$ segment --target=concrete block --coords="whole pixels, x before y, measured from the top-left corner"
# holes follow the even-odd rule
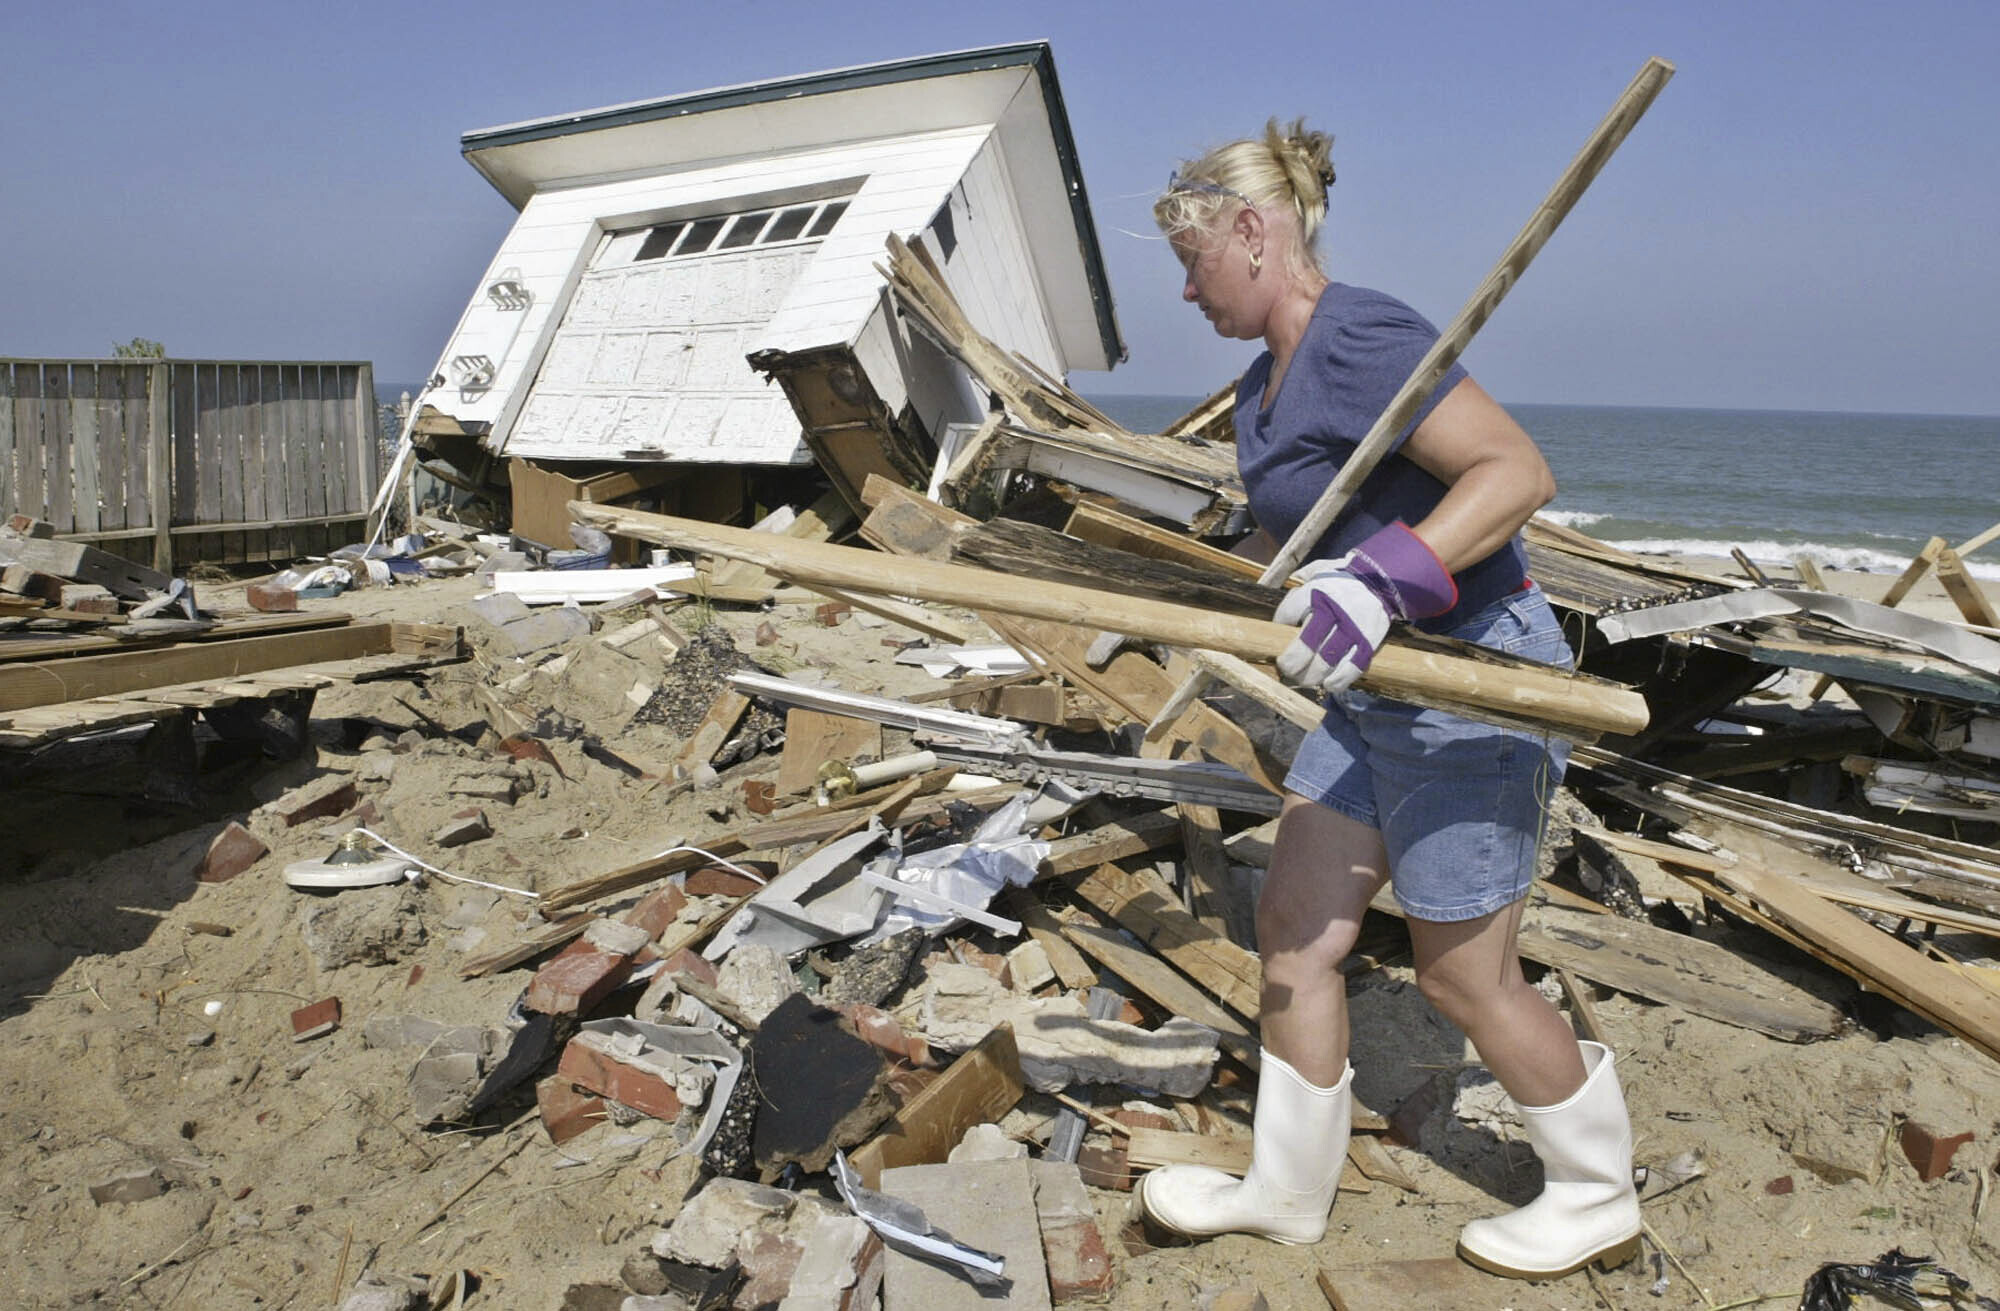
[[[485,813],[477,808],[472,808],[469,814],[462,814],[453,818],[440,828],[432,837],[433,844],[441,848],[454,848],[491,837],[494,831]]]
[[[276,583],[262,582],[249,584],[245,589],[246,600],[254,610],[270,613],[297,611],[298,607],[298,594],[293,588]]]
[[[633,964],[629,956],[600,951],[580,941],[544,964],[531,981],[523,1001],[524,1008],[552,1015],[582,1015],[622,984],[631,974]]]
[[[609,1052],[580,1039],[572,1039],[565,1047],[556,1074],[583,1088],[653,1117],[670,1121],[678,1116],[683,1104],[674,1086],[659,1074],[621,1061]]]
[[[738,1245],[757,1232],[781,1232],[795,1202],[793,1193],[738,1179],[718,1178],[685,1203],[673,1223],[654,1237],[651,1251],[663,1258],[719,1269],[737,1258]]]
[[[778,1302],[778,1311],[856,1311],[866,1307],[879,1290],[882,1272],[882,1243],[865,1222],[853,1215],[818,1216],[805,1237],[804,1248],[784,1298]]]
[[[167,1190],[166,1180],[157,1168],[150,1167],[124,1172],[89,1186],[89,1192],[94,1204],[101,1206],[113,1203],[127,1203],[147,1200],[164,1194]]]
[[[423,945],[427,937],[418,912],[422,895],[406,885],[348,890],[326,900],[315,899],[302,905],[304,940],[321,970],[333,970],[349,964],[381,965],[396,962]]]
[[[229,881],[248,868],[268,852],[268,846],[238,823],[230,822],[210,844],[197,874],[198,880],[205,883],[219,883]]]
[[[617,920],[599,918],[588,925],[582,937],[584,942],[601,951],[614,955],[633,956],[650,944],[654,936],[641,926]]]
[[[1032,993],[1047,985],[1056,981],[1056,975],[1045,949],[1040,942],[1030,939],[1007,953],[1002,978],[1004,984],[1017,993]]]
[[[1026,1158],[1028,1153],[1026,1144],[1009,1138],[998,1124],[982,1123],[970,1127],[948,1154],[948,1162],[955,1163]]]
[[[732,950],[717,971],[716,990],[753,1022],[760,1023],[798,990],[796,981],[784,956],[772,948],[756,944],[742,944]]]
[[[735,1299],[738,1306],[757,1307],[773,1306],[789,1293],[793,1278],[804,1252],[803,1243],[787,1234],[761,1232],[753,1235],[742,1245],[739,1255],[746,1278]]]
[[[536,613],[509,621],[501,626],[499,638],[516,655],[524,655],[568,642],[590,634],[590,619],[579,610],[564,606],[548,608]]]
[[[504,627],[507,623],[529,617],[533,613],[517,594],[505,592],[499,592],[472,600],[468,606],[477,617],[496,628]]]
[[[421,1124],[462,1118],[479,1088],[484,1074],[480,1056],[464,1052],[444,1052],[422,1056],[413,1066],[407,1080],[413,1114]]]
[[[971,1246],[1003,1256],[1005,1276],[1012,1282],[1004,1304],[1016,1311],[1045,1311],[1052,1307],[1028,1161],[1009,1160],[971,1163],[896,1167],[882,1171],[880,1192],[917,1206],[932,1224]],[[985,1311],[995,1303],[962,1276],[891,1249],[887,1254],[883,1294],[883,1311]]]
[[[460,777],[451,783],[448,790],[451,796],[512,806],[516,793],[516,781],[504,775],[474,775]]]
[[[355,806],[358,800],[358,792],[352,775],[333,772],[288,792],[272,803],[271,810],[288,827],[294,827],[309,820],[335,817]]]
[[[63,584],[59,592],[59,603],[62,608],[80,613],[117,615],[121,608],[118,599],[107,589],[98,584],[81,583]]]
[[[942,962],[930,971],[920,1027],[932,1046],[952,1051],[968,1050],[1001,1022],[1013,1026],[1025,1081],[1038,1092],[1056,1092],[1076,1082],[1123,1083],[1180,1098],[1192,1098],[1208,1085],[1218,1053],[1218,1034],[1206,1026],[1176,1015],[1152,1031],[1116,1020],[1090,1018],[1082,997],[1030,998],[1013,993],[981,967]]]

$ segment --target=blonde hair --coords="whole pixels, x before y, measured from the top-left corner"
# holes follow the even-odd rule
[[[1157,227],[1170,239],[1191,234],[1209,235],[1222,212],[1234,203],[1248,203],[1268,221],[1283,214],[1296,221],[1296,255],[1308,268],[1319,268],[1314,246],[1327,212],[1327,192],[1336,177],[1331,157],[1332,135],[1307,128],[1302,117],[1282,125],[1274,118],[1268,120],[1261,139],[1244,138],[1221,145],[1180,166],[1174,183],[1154,204]]]

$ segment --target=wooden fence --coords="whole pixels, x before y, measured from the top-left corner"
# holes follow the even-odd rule
[[[371,365],[364,362],[288,362],[185,360],[0,359],[0,515],[16,511],[50,522],[63,539],[85,541],[172,573],[177,563],[276,560],[324,551],[357,537],[378,479],[377,424]]]

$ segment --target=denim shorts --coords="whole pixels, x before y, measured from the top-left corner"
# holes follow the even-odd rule
[[[1547,806],[1568,762],[1569,744],[1561,739],[1491,726],[1352,689],[1330,695],[1322,726],[1305,736],[1284,783],[1287,790],[1379,830],[1388,854],[1394,895],[1409,916],[1428,921],[1463,921],[1489,914],[1523,898],[1533,880]],[[1573,666],[1571,652],[1542,592],[1532,584],[1466,617],[1448,635],[1564,668]]]

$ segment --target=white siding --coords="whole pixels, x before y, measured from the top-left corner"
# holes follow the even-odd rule
[[[729,160],[665,175],[577,186],[537,194],[530,199],[491,264],[438,366],[446,374],[455,355],[490,352],[496,340],[512,340],[488,390],[464,395],[451,383],[426,396],[426,403],[465,422],[493,424],[492,444],[502,447],[561,316],[604,231],[637,226],[688,206],[725,205],[733,199],[865,178],[841,220],[822,242],[816,258],[794,282],[776,314],[747,349],[804,347],[849,341],[859,331],[881,283],[872,270],[889,231],[911,232],[925,223],[989,135],[987,128],[960,128],[896,139],[863,142],[784,155]],[[534,299],[525,315],[508,315],[490,302],[484,288],[504,271],[515,271]]]

